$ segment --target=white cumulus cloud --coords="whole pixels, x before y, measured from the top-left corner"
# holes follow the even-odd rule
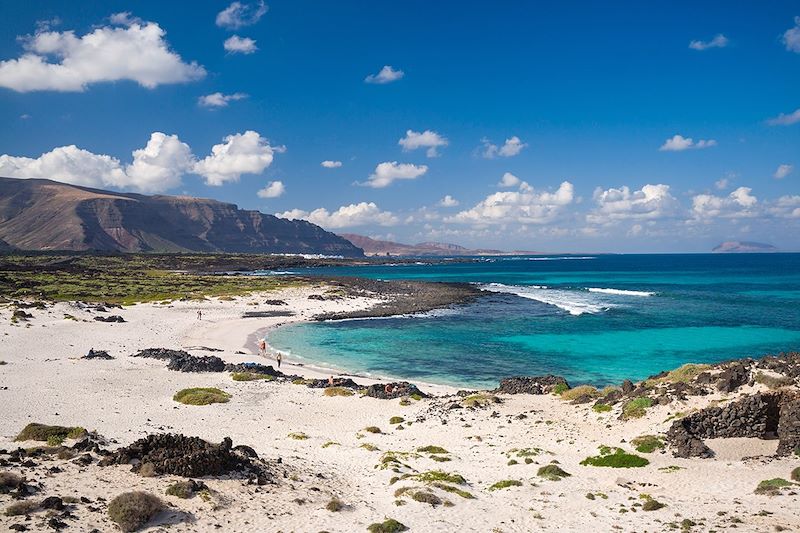
[[[381,210],[374,202],[361,202],[361,203],[342,206],[335,211],[331,212],[324,208],[319,208],[310,212],[297,209],[290,210],[282,213],[275,213],[278,217],[290,219],[303,219],[325,228],[332,229],[370,225],[392,226],[398,223],[399,219],[390,212]]]
[[[248,94],[242,93],[224,94],[220,92],[205,95],[198,97],[198,105],[203,107],[214,108],[227,107],[230,101],[235,101],[247,98]]]
[[[479,225],[505,224],[515,222],[523,224],[545,224],[557,219],[574,199],[574,188],[572,183],[565,181],[553,192],[535,190],[525,182],[520,183],[520,191],[506,191],[493,193],[470,209],[462,211],[451,217],[446,218],[445,222],[463,223]]]
[[[774,178],[779,179],[783,179],[791,173],[793,169],[793,165],[789,164],[780,164],[776,170],[773,175]]]
[[[795,25],[783,34],[782,40],[787,50],[796,53],[800,53],[800,16],[796,16],[794,20]]]
[[[491,159],[498,156],[505,157],[512,157],[518,155],[524,148],[528,146],[527,143],[522,142],[520,138],[516,136],[511,137],[506,139],[502,146],[498,146],[494,144],[487,138],[482,139],[483,148],[482,155],[484,158]]]
[[[682,151],[690,149],[700,149],[712,147],[717,145],[717,141],[712,139],[706,140],[701,139],[696,142],[691,138],[683,137],[682,135],[676,134],[671,138],[666,140],[663,145],[658,149],[661,151]]]
[[[445,195],[438,203],[439,206],[446,207],[454,207],[459,205],[459,201],[454,198],[450,195]]]
[[[800,219],[800,195],[795,195],[791,196],[787,195],[781,197],[773,203],[773,204],[769,209],[770,214],[783,218],[795,218]]]
[[[162,192],[180,186],[182,175],[191,169],[195,160],[190,147],[185,143],[180,141],[177,135],[169,135],[159,132],[153,132],[145,148],[133,151],[133,163],[126,167],[126,179],[113,184],[118,187],[133,187],[144,192]]]
[[[331,169],[332,168],[338,168],[342,166],[342,161],[326,160],[320,163],[321,166],[325,168]]]
[[[228,29],[237,29],[241,27],[252,25],[258,22],[264,14],[268,11],[268,6],[261,0],[252,4],[245,4],[238,1],[234,1],[226,8],[217,14],[216,19],[216,25]]]
[[[772,125],[782,125],[786,126],[794,124],[800,122],[800,107],[798,109],[790,113],[786,114],[782,113],[775,117],[767,120],[767,124]]]
[[[261,198],[275,198],[279,197],[284,194],[285,190],[284,184],[280,181],[272,181],[267,184],[267,186],[257,191],[257,196]]]
[[[224,137],[224,143],[213,145],[211,154],[195,164],[192,171],[204,177],[207,185],[220,186],[227,182],[238,182],[242,174],[259,174],[271,165],[275,153],[281,153],[286,150],[283,146],[274,147],[270,145],[268,140],[262,137],[255,131],[249,130],[245,132]]]
[[[448,145],[448,139],[437,133],[431,130],[426,130],[420,133],[409,129],[406,133],[406,136],[398,141],[398,144],[402,146],[404,151],[410,151],[422,148],[427,148],[426,154],[430,159],[439,155],[437,149]]]
[[[701,219],[724,218],[745,218],[757,215],[758,199],[752,194],[752,189],[748,187],[739,187],[733,191],[727,196],[718,196],[706,194],[695,195],[692,200],[692,213],[695,218]]]
[[[675,213],[679,206],[677,200],[671,195],[669,185],[661,184],[647,184],[639,190],[631,191],[629,187],[603,189],[598,187],[592,195],[597,207],[587,215],[587,222],[595,224],[608,224],[624,220],[652,220],[666,217]]]
[[[714,38],[709,41],[694,40],[690,42],[689,47],[691,49],[701,51],[713,48],[722,48],[726,47],[729,43],[729,39],[722,34],[717,34]]]
[[[153,88],[159,85],[192,81],[205,76],[206,70],[195,62],[187,63],[171,49],[165,39],[165,32],[157,23],[140,21],[125,13],[125,17],[115,16],[111,18],[122,24],[99,27],[81,36],[77,36],[74,31],[59,32],[42,29],[34,34],[21,38],[25,51],[19,58],[0,61],[0,86],[20,92],[49,90],[58,91],[84,91],[90,84],[129,80],[147,88]]]
[[[233,35],[224,41],[223,45],[225,50],[230,53],[251,54],[258,50],[255,39],[247,37],[241,37],[237,35]]]
[[[505,172],[501,179],[498,183],[498,187],[506,188],[510,188],[517,187],[521,182],[520,178],[509,172]]]
[[[395,161],[390,162],[384,162],[377,165],[373,173],[368,177],[367,181],[359,184],[375,188],[383,188],[388,186],[397,180],[413,180],[425,174],[428,169],[427,165],[417,165],[405,163],[401,164]]]
[[[389,65],[385,65],[377,74],[371,74],[366,77],[364,81],[367,83],[378,84],[386,84],[400,79],[404,77],[404,73],[402,70],[396,69]]]

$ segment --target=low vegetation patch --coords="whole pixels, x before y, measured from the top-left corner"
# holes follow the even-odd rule
[[[558,383],[553,387],[552,392],[555,395],[561,395],[568,390],[569,390],[569,386],[565,383]]]
[[[340,446],[340,443],[333,441],[329,441],[320,446],[323,448],[327,448],[333,446]]]
[[[197,492],[207,490],[209,488],[202,482],[198,482],[191,480],[177,481],[166,488],[165,492],[167,495],[174,496],[183,499],[187,499],[193,497]]]
[[[612,406],[608,404],[602,403],[598,403],[592,406],[592,410],[598,413],[602,413],[611,411],[612,410]]]
[[[664,508],[666,505],[656,500],[648,495],[640,495],[640,498],[644,500],[644,502],[642,505],[642,511],[655,511]]]
[[[164,504],[155,495],[140,491],[122,493],[109,502],[108,507],[108,514],[110,519],[118,525],[123,532],[132,532],[137,530],[143,526],[164,508]]]
[[[640,397],[629,401],[623,405],[622,414],[623,419],[641,418],[646,414],[646,410],[653,405],[653,400],[648,397]]]
[[[369,451],[379,451],[378,447],[370,443],[364,443],[359,446]]]
[[[264,374],[252,372],[235,372],[231,374],[233,381],[258,381],[256,380],[272,381],[276,378],[268,374]]]
[[[408,530],[407,526],[394,519],[388,518],[384,521],[379,523],[374,523],[367,527],[367,530],[371,533],[397,533]]]
[[[47,442],[50,438],[59,439],[58,445],[66,439],[75,439],[84,437],[88,432],[82,427],[75,427],[53,426],[36,423],[30,423],[19,433],[15,439],[17,441],[25,441],[30,440]]]
[[[328,387],[324,389],[324,395],[330,397],[340,396],[341,397],[347,397],[355,395],[352,390],[342,387]]]
[[[40,506],[38,501],[28,500],[24,500],[13,503],[6,508],[4,514],[7,516],[17,516],[28,515],[39,510]]]
[[[446,492],[455,494],[463,498],[468,499],[476,499],[470,492],[441,482],[434,482],[430,485]]]
[[[382,433],[381,429],[375,426],[369,426],[365,428],[364,427],[364,431],[374,434],[378,434]]]
[[[459,474],[455,473],[450,473],[439,470],[434,471],[429,471],[414,475],[413,478],[421,482],[428,483],[441,482],[459,485],[464,485],[467,483],[465,478]]]
[[[406,420],[403,417],[399,416],[394,416],[390,418],[389,423],[393,425],[402,423]]]
[[[500,402],[499,398],[491,394],[485,393],[479,393],[464,397],[461,402],[464,407],[476,408],[477,407],[484,407],[496,403]]]
[[[436,454],[448,454],[448,451],[442,447],[433,445],[423,446],[424,447],[417,448],[417,452],[423,453]]]
[[[492,491],[504,489],[511,487],[517,486],[521,486],[524,484],[518,480],[509,479],[507,480],[502,480],[495,483],[488,488],[489,491]]]
[[[606,446],[601,446],[599,455],[585,458],[580,464],[586,466],[621,468],[643,467],[649,464],[649,461],[645,458],[625,452],[622,448],[613,448]]]
[[[11,472],[2,471],[0,474],[0,494],[7,493],[23,484],[24,479],[20,476]]]
[[[345,509],[346,505],[337,497],[333,497],[326,505],[326,509],[331,512],[338,512]]]
[[[588,385],[581,385],[570,389],[569,389],[561,393],[561,398],[566,401],[572,401],[587,396],[591,398],[596,398],[600,396],[599,391],[595,387]]]
[[[631,440],[631,444],[635,447],[636,451],[643,453],[652,453],[658,449],[662,449],[665,445],[663,439],[654,435],[642,435]]]
[[[700,374],[710,369],[712,366],[705,364],[697,364],[689,363],[667,373],[667,375],[656,379],[648,380],[647,384],[664,383],[688,383],[692,381]]]
[[[231,395],[217,388],[188,388],[177,392],[173,397],[174,401],[188,405],[207,405],[215,403],[226,403],[230,400]]]
[[[288,434],[288,437],[293,439],[296,440],[305,440],[309,439],[309,436],[302,432],[292,432]]]
[[[798,467],[793,470],[792,471],[790,476],[793,481],[795,481],[800,482],[800,467]]]
[[[792,385],[795,381],[791,378],[786,376],[777,376],[769,375],[758,371],[754,379],[756,383],[762,384],[773,390]]]
[[[778,495],[783,488],[789,487],[794,485],[793,483],[782,478],[775,478],[761,481],[755,490],[756,494],[774,495]]]
[[[553,481],[557,481],[565,477],[570,477],[571,475],[555,464],[549,464],[538,469],[537,474],[540,477]]]

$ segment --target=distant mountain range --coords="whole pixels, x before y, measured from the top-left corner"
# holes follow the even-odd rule
[[[536,254],[536,252],[526,252],[520,251],[512,252],[490,249],[469,249],[455,244],[436,242],[425,242],[412,245],[388,241],[373,239],[369,237],[356,234],[342,233],[341,236],[363,250],[366,255],[371,256],[464,256],[487,255],[525,255]]]
[[[775,252],[779,249],[772,245],[763,243],[747,241],[727,241],[720,244],[712,249],[712,253],[742,253],[765,252]]]
[[[0,178],[0,250],[8,246],[24,250],[46,250],[144,252],[212,252],[317,254],[362,257],[364,252],[349,241],[306,221],[282,219],[255,211],[239,209],[236,205],[213,200],[181,196],[147,195],[111,192],[66,184],[49,180]]]

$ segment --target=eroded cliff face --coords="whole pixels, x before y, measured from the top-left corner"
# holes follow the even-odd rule
[[[88,250],[134,252],[158,251],[163,252],[193,251],[198,252],[289,253],[361,256],[363,252],[347,240],[305,221],[291,221],[254,211],[240,210],[236,205],[208,199],[168,196],[151,196],[103,191],[43,180],[0,178],[0,240],[22,250]]]

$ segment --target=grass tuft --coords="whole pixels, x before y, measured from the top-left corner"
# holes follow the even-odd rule
[[[335,396],[346,397],[353,396],[354,392],[349,389],[342,387],[328,387],[324,389],[323,395],[330,397],[337,397]]]
[[[791,482],[781,478],[775,478],[761,481],[755,490],[755,494],[778,495],[783,488],[789,487],[795,485]]]
[[[611,411],[612,410],[612,406],[608,404],[602,403],[598,403],[592,406],[592,410],[598,413],[602,413]]]
[[[399,416],[394,416],[390,418],[389,423],[393,425],[402,423],[406,420],[403,417]]]
[[[566,401],[572,401],[587,395],[592,398],[596,398],[600,396],[599,391],[595,387],[588,385],[582,385],[566,390],[561,393],[561,398]]]
[[[17,441],[25,441],[30,440],[47,442],[52,438],[61,440],[57,443],[52,445],[60,445],[66,439],[74,439],[81,438],[88,433],[83,427],[75,427],[53,426],[36,423],[30,423],[19,433],[15,439]]]
[[[423,453],[436,454],[446,454],[451,453],[442,447],[433,445],[429,445],[417,448],[417,452]]]
[[[646,414],[646,410],[653,405],[653,400],[648,397],[639,397],[624,403],[622,411],[622,418],[625,420],[642,417]]]
[[[384,522],[374,523],[368,526],[367,529],[370,533],[398,533],[409,529],[403,524],[394,519],[388,518]]]
[[[339,498],[333,497],[326,505],[326,509],[331,512],[338,512],[344,509],[347,506]]]
[[[309,436],[302,432],[292,432],[288,434],[288,437],[293,439],[296,440],[305,440],[309,439]]]
[[[631,440],[631,444],[635,447],[636,451],[643,453],[652,453],[658,449],[662,449],[665,445],[663,439],[654,435],[642,435]]]
[[[164,505],[159,498],[151,494],[139,491],[122,493],[109,502],[108,507],[108,514],[110,519],[118,525],[123,532],[133,532],[145,525],[151,519],[162,510],[164,509]]]
[[[570,477],[571,475],[555,464],[549,464],[538,469],[537,474],[539,476],[552,481],[558,481],[565,477]]]
[[[234,381],[255,381],[257,380],[272,381],[276,378],[268,374],[264,374],[252,372],[235,372],[230,375]]]
[[[39,510],[40,508],[39,502],[29,500],[27,501],[20,501],[13,503],[6,508],[4,514],[7,516],[17,516],[28,515]]]
[[[380,434],[382,433],[381,429],[375,426],[369,426],[365,428],[364,427],[364,431],[375,434]]]
[[[610,448],[606,446],[601,446],[599,455],[585,458],[580,464],[586,466],[606,467],[617,468],[623,468],[644,467],[650,463],[647,459],[634,454],[630,454],[619,448]]]
[[[524,484],[518,480],[507,479],[509,480],[504,480],[496,482],[487,489],[490,491],[494,491],[516,486],[521,486]]]
[[[413,478],[419,481],[426,483],[442,482],[460,485],[464,485],[467,483],[465,478],[459,474],[455,473],[450,473],[439,470],[434,471],[429,471],[414,475]]]
[[[484,407],[490,405],[494,403],[499,403],[500,399],[491,394],[485,393],[477,393],[463,398],[461,402],[463,406],[472,408],[479,407]]]
[[[177,392],[173,397],[174,401],[188,405],[207,405],[215,403],[226,403],[230,400],[231,395],[217,388],[188,388]]]

